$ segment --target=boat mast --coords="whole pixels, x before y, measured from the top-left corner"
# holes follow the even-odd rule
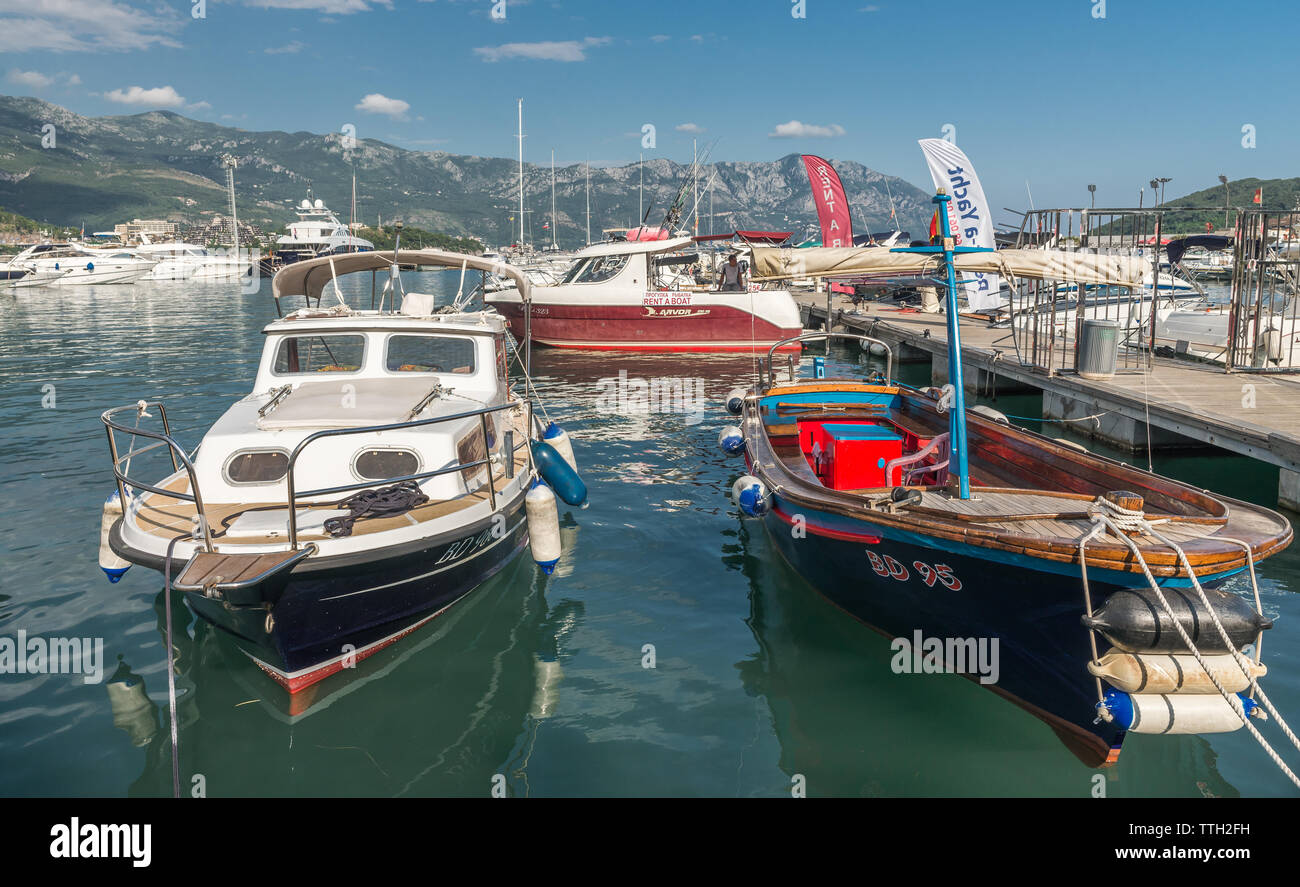
[[[552,181],[551,185],[552,197],[552,213],[550,223],[552,234],[552,249],[558,251],[558,245],[556,241],[556,207],[555,184],[555,171],[554,152],[552,149]]]
[[[948,205],[951,199],[944,189],[939,189],[932,202],[938,204],[947,289],[947,317],[949,380],[954,389],[953,402],[950,412],[950,466],[955,466],[961,500],[970,499],[967,446],[966,409],[965,405],[956,276],[954,265],[954,240],[951,233]]]
[[[522,97],[518,101],[518,129],[519,151],[519,192],[520,214],[520,230],[519,249],[523,250],[525,243],[524,181],[523,149],[522,114]]]
[[[887,177],[884,181],[885,183],[891,206],[891,216],[893,217],[895,225],[896,233],[901,233],[901,227],[897,216],[895,203],[892,196],[892,192],[889,186]]]
[[[693,233],[698,236],[698,140],[693,138],[693,164],[692,168],[693,182],[693,202],[694,206],[693,223]]]
[[[589,247],[591,243],[590,230],[591,215],[590,200],[590,168],[588,159],[585,164],[586,180],[586,241]]]
[[[234,179],[234,171],[237,165],[236,159],[232,155],[226,154],[222,160],[222,165],[227,169],[227,181],[229,197],[232,231],[232,246],[237,256],[239,246]]]
[[[942,255],[946,273],[946,314],[949,382],[953,388],[953,399],[949,411],[949,474],[956,477],[959,495],[964,501],[970,498],[967,446],[966,410],[964,396],[956,273],[953,257],[958,254],[994,252],[988,248],[955,246],[947,207],[952,198],[941,187],[931,201],[936,204],[942,244],[922,247],[894,248],[891,252]]]
[[[639,178],[639,192],[638,215],[639,224],[643,224],[644,220],[643,192],[644,184],[644,155],[640,154]]]

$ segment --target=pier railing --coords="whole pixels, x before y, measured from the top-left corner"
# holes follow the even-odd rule
[[[1192,304],[1207,305],[1206,279],[1182,266],[1168,263],[1160,246],[1171,234],[1205,231],[1207,213],[1219,220],[1224,207],[1160,207],[1151,209],[1101,208],[1040,209],[1023,214],[1015,245],[1021,248],[1041,247],[1133,256],[1150,265],[1141,289],[1050,281],[1021,281],[1010,289],[1008,311],[1015,350],[1021,363],[1049,373],[1080,370],[1078,347],[1084,320],[1108,321],[1118,325],[1117,369],[1130,372],[1149,372],[1156,347],[1156,314],[1163,309]]]
[[[1297,341],[1300,325],[1297,294],[1300,290],[1300,212],[1273,212],[1247,209],[1237,220],[1231,283],[1231,299],[1228,308],[1225,363],[1230,370],[1242,372],[1300,372],[1300,345]]]

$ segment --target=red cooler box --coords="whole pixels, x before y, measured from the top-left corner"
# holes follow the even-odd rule
[[[845,490],[886,487],[885,467],[889,461],[902,456],[903,436],[893,428],[880,425],[826,423],[821,427],[829,440],[828,448],[830,459],[829,474],[824,480],[832,489]]]

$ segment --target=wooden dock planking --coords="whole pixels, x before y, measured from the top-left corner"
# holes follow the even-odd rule
[[[1019,364],[1008,327],[994,327],[980,320],[961,319],[963,366],[984,370],[1040,390],[1084,402],[1097,412],[1110,411],[1144,424],[1149,414],[1151,426],[1266,462],[1293,472],[1300,469],[1300,377],[1266,373],[1229,373],[1213,365],[1156,357],[1151,373],[1121,370],[1108,381],[1088,381],[1069,371],[1049,376],[1040,370]],[[854,312],[842,296],[832,307],[837,326],[946,357],[946,315],[909,312],[870,302]],[[820,294],[803,294],[796,297],[812,319],[825,320],[825,297]],[[1058,349],[1058,366],[1073,364],[1073,348]]]

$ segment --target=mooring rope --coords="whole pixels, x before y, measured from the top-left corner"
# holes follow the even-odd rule
[[[171,594],[172,593],[171,568],[175,545],[180,539],[191,538],[188,533],[173,538],[169,542],[164,560],[165,598],[165,608],[167,655],[167,669],[173,788],[173,797],[180,799],[179,754],[179,743],[177,709],[174,669],[174,654]]]
[[[1146,533],[1174,550],[1227,646],[1245,675],[1253,681],[1254,676],[1247,662],[1237,651],[1204,592],[1181,546],[1154,530],[1153,525],[1167,520],[1148,521],[1142,511],[1124,507],[1099,496],[1089,518],[1096,524],[1106,526],[1131,550],[1150,586],[1188,651],[1192,654],[1213,685],[1248,730],[1283,773],[1300,789],[1300,780],[1251,722],[1239,698],[1225,689],[1215,672],[1211,669],[1170,606],[1139,547],[1125,531]],[[1300,748],[1295,736],[1261,691],[1260,700],[1279,722],[1288,738]]]

